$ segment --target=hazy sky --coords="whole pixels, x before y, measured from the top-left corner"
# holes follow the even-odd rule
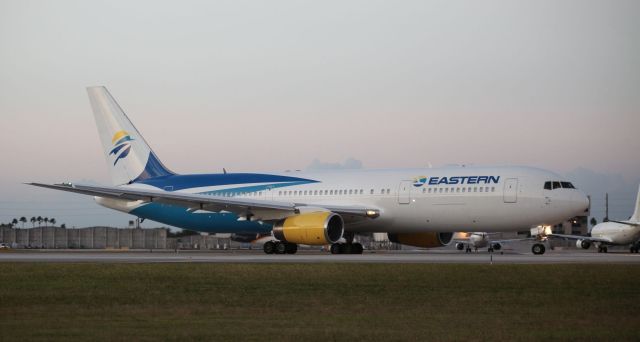
[[[313,163],[354,161],[368,168],[417,167],[455,163],[533,165],[566,174],[578,169],[610,179],[620,179],[626,214],[640,178],[640,26],[638,1],[242,1],[5,1],[0,1],[0,147],[3,157],[0,181],[0,223],[18,216],[50,215],[71,225],[117,224],[128,218],[95,206],[89,198],[28,187],[21,182],[92,181],[105,184],[110,182],[84,87],[91,85],[106,85],[166,165],[180,173],[228,170],[232,171],[302,169]]]

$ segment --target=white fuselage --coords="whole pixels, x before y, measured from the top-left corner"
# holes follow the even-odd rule
[[[389,232],[393,233],[477,231],[489,232],[502,231],[518,231],[541,225],[551,225],[584,213],[589,205],[586,195],[580,191],[572,188],[544,189],[545,182],[562,180],[557,174],[536,168],[524,167],[446,167],[442,168],[388,170],[354,170],[330,172],[299,172],[269,173],[273,175],[303,178],[312,181],[276,184],[246,181],[221,185],[199,185],[195,187],[177,189],[170,179],[163,183],[136,183],[126,186],[204,194],[314,205],[356,205],[380,209],[380,216],[374,219],[345,215],[345,231],[358,232]],[[202,230],[178,224],[161,215],[156,216],[152,211],[137,210],[148,203],[97,199],[100,204],[136,215],[187,229]],[[229,233],[236,231],[227,222],[226,226]],[[213,228],[208,231],[223,231]]]
[[[592,228],[591,235],[593,237],[608,240],[613,245],[626,245],[634,243],[640,239],[640,226],[634,226],[613,222],[605,222],[596,225]]]

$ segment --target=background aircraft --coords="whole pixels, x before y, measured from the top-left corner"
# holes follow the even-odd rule
[[[639,186],[634,213],[627,221],[617,221],[611,220],[595,225],[588,236],[557,234],[550,234],[549,237],[555,237],[572,239],[576,239],[576,245],[581,248],[588,249],[593,244],[598,248],[598,252],[602,252],[606,253],[608,250],[607,246],[626,245],[630,245],[630,253],[637,253],[640,249],[640,186]]]
[[[471,233],[461,233],[462,236],[455,238],[456,244],[455,246],[457,250],[465,250],[468,254],[473,250],[477,251],[479,247],[480,248],[488,247],[488,251],[492,252],[495,250],[499,250],[502,248],[502,244],[498,241],[493,241],[490,237],[498,233],[476,232]]]
[[[331,245],[331,253],[362,253],[362,245],[352,242],[357,232],[386,232],[392,242],[427,248],[450,244],[457,227],[469,227],[477,231],[517,231],[537,226],[554,224],[588,211],[589,202],[586,195],[555,173],[531,167],[453,167],[421,169],[365,170],[310,172],[190,174],[182,175],[174,173],[163,164],[105,87],[89,87],[88,92],[113,186],[94,186],[66,183],[53,185],[37,183],[30,184],[42,187],[94,196],[96,201],[103,206],[185,229],[204,232],[246,234],[272,233],[276,241],[265,245],[265,252],[295,253],[298,244],[315,245]]]

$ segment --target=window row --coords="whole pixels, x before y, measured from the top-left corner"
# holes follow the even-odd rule
[[[448,186],[443,188],[428,188],[428,190],[425,188],[422,189],[422,193],[468,193],[475,192],[473,193],[480,192],[495,192],[495,187],[453,187],[449,188]]]

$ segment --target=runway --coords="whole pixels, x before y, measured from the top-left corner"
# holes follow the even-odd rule
[[[621,252],[602,254],[589,251],[550,251],[540,256],[527,253],[474,253],[468,254],[450,250],[438,251],[380,251],[372,252],[368,251],[361,255],[333,255],[326,253],[303,251],[293,255],[267,255],[259,251],[217,251],[213,252],[183,251],[176,253],[172,251],[101,251],[15,250],[0,253],[0,262],[74,263],[415,263],[492,264],[640,264],[640,254],[632,254]]]

